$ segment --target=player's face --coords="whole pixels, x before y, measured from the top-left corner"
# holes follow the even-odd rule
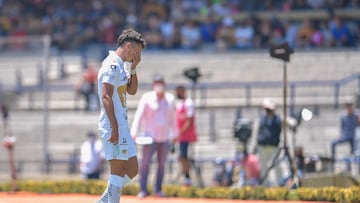
[[[139,44],[135,43],[130,43],[129,41],[128,48],[128,52],[127,61],[131,62],[131,64],[134,60],[134,58],[137,58],[137,55],[140,55],[142,50],[142,48]]]

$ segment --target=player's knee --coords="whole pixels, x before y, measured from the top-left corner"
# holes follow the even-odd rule
[[[129,170],[127,174],[131,179],[135,177],[138,173],[138,169],[137,168],[133,170]]]

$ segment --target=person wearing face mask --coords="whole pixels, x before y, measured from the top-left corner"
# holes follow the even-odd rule
[[[176,118],[176,112],[173,95],[165,91],[165,82],[162,76],[156,75],[153,81],[153,90],[142,95],[133,119],[131,133],[135,141],[142,140],[137,138],[148,138],[146,143],[138,141],[137,143],[142,145],[142,159],[140,163],[140,191],[138,195],[139,198],[143,198],[149,195],[147,188],[147,182],[152,157],[155,152],[157,153],[157,170],[156,181],[154,189],[154,195],[158,197],[163,197],[165,196],[162,191],[162,185],[164,174],[165,164],[171,143],[177,135]]]
[[[177,124],[179,135],[177,139],[179,143],[179,161],[181,165],[183,174],[185,179],[184,184],[186,186],[190,186],[191,182],[189,170],[190,170],[190,164],[188,154],[189,148],[191,144],[197,141],[197,138],[195,122],[195,111],[194,104],[191,98],[186,98],[186,92],[185,87],[180,85],[176,87],[176,94],[179,101],[176,105],[176,114]]]

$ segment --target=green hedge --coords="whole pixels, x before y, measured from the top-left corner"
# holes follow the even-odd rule
[[[260,200],[292,200],[315,201],[342,202],[360,202],[360,187],[357,186],[345,188],[335,187],[311,188],[299,188],[295,190],[290,190],[286,188],[280,188],[252,187],[235,188],[213,187],[201,188],[180,186],[176,185],[165,185],[163,188],[163,192],[169,197],[203,198],[223,199]],[[80,193],[100,195],[106,187],[106,182],[101,180],[91,180],[87,181],[81,180],[47,181],[23,180],[18,182],[18,187],[20,191],[40,193]],[[136,195],[139,190],[139,186],[134,184],[123,187],[122,195]],[[11,182],[5,182],[0,184],[0,192],[11,191]],[[150,186],[149,191],[151,192],[152,188]]]

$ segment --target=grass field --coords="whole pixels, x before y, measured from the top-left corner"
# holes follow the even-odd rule
[[[0,193],[0,203],[93,203],[97,200],[98,196],[93,195],[79,194],[38,194],[22,192],[17,193]],[[123,196],[120,203],[139,203],[137,202],[146,203],[185,203],[189,202],[194,203],[247,203],[273,203],[277,201],[268,201],[246,200],[232,200],[210,199],[197,199],[175,198],[162,198],[150,197],[143,199],[139,200],[138,198],[131,196]],[[288,203],[306,203],[306,202],[294,201],[285,201]],[[315,203],[313,202],[307,202],[308,203]]]

